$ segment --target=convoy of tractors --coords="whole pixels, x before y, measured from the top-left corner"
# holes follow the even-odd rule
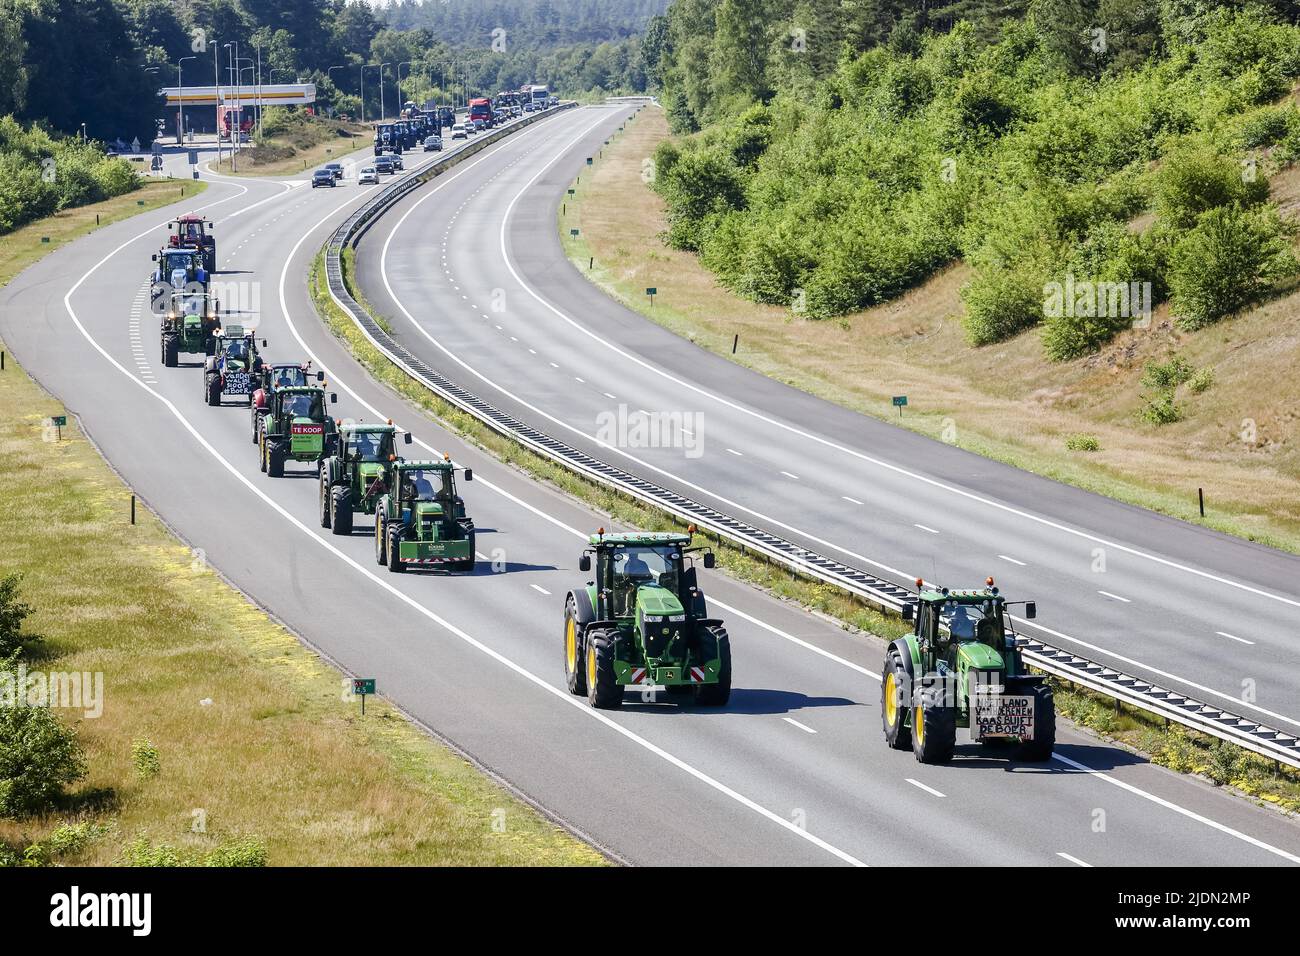
[[[283,478],[287,464],[313,469],[319,481],[319,525],[334,535],[352,536],[357,514],[371,520],[376,563],[395,573],[418,568],[473,574],[476,567],[475,526],[459,493],[457,477],[469,484],[474,474],[449,460],[405,459],[397,444],[411,444],[412,436],[392,424],[335,420],[328,409],[337,399],[310,363],[265,363],[259,351],[268,344],[242,325],[223,322],[220,305],[208,289],[217,249],[210,222],[188,215],[172,222],[168,242],[153,258],[163,366],[177,367],[179,352],[203,354],[203,401],[222,407],[227,396],[237,396],[249,409],[260,469],[270,478]],[[732,660],[728,634],[720,619],[710,617],[696,567],[714,568],[714,552],[694,543],[694,525],[686,533],[596,532],[579,558],[579,568],[593,579],[567,592],[563,612],[563,672],[567,689],[602,710],[621,707],[628,687],[709,708],[726,706],[731,696]],[[913,631],[887,646],[881,678],[883,739],[891,750],[912,750],[917,760],[932,765],[952,760],[961,728],[972,742],[1028,762],[1050,759],[1056,738],[1051,684],[1027,670],[1005,599],[989,577],[983,589],[952,591],[917,580],[917,599],[902,610]],[[1036,617],[1035,603],[1023,601],[1025,619]]]

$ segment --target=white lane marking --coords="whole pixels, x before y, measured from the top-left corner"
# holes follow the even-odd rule
[[[1242,643],[1248,645],[1254,645],[1256,642],[1245,639],[1223,631],[1216,631],[1217,635]]]
[[[1127,791],[1233,837],[1285,859],[1293,863],[1300,864],[1300,856],[1287,852],[1204,816],[1173,803],[1101,771],[1096,770],[1058,753],[1053,753],[1052,758],[1073,768],[1101,779],[1114,786]]]
[[[530,587],[535,590],[544,595],[550,596],[551,592],[547,590],[536,584],[530,584]]]
[[[817,734],[816,730],[790,717],[782,717],[782,720],[809,734]]]
[[[863,505],[863,502],[848,496],[841,496],[843,501],[844,500],[851,503],[857,505]]]
[[[1019,566],[1026,566],[1027,563],[1003,554],[999,554],[998,557],[1003,560]]]
[[[793,480],[800,480],[799,476],[784,470],[779,473]]]
[[[585,384],[585,380],[580,377],[576,376],[575,377],[575,381]]]
[[[1270,845],[1138,788],[1059,754],[1053,754],[1053,758],[1098,778],[1250,844],[1300,863],[1300,859]],[[778,628],[740,609],[710,596],[710,602],[729,614],[742,619],[758,628],[877,681],[882,679],[879,674]],[[290,254],[280,278],[280,297],[282,312],[294,337],[317,366],[325,371],[330,380],[378,418],[388,417],[367,403],[324,364],[310,349],[290,317],[285,294],[285,285],[289,264],[303,242],[327,220],[322,220],[301,237]],[[539,518],[550,523],[575,538],[586,542],[588,535],[487,480],[480,479],[478,484],[491,490]],[[443,453],[416,437],[415,442],[433,453],[437,457]],[[1037,625],[1031,621],[1016,621],[1018,625]],[[785,826],[784,818],[777,818],[777,822]],[[435,186],[434,193],[447,183]],[[90,338],[83,328],[82,335]]]
[[[1125,603],[1132,603],[1131,600],[1110,592],[1103,590],[1098,590],[1097,593],[1112,599]]]
[[[937,530],[922,524],[914,524],[914,527],[929,533],[938,535],[940,532]]]
[[[743,453],[735,449],[729,447],[725,449],[727,452],[739,457],[743,457]]]
[[[1092,865],[1076,857],[1064,852],[1057,852],[1057,856],[1062,858],[1080,867],[1087,868],[1093,868]]]
[[[906,782],[934,796],[944,799],[946,795],[939,791],[913,778],[905,778]]]
[[[612,400],[616,398],[613,394],[607,392],[603,392],[604,396]]]

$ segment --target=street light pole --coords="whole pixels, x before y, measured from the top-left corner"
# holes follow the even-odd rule
[[[184,104],[183,99],[184,95],[183,80],[183,62],[190,59],[197,59],[197,56],[187,56],[178,59],[178,117],[177,121],[178,125],[177,133],[178,139],[178,144],[184,145]]]
[[[220,46],[217,38],[213,38],[212,42],[214,55],[214,86],[216,123],[214,128],[216,135],[218,167],[220,167],[221,155],[220,123],[222,106],[219,79],[219,54]]]
[[[379,65],[380,90],[381,104],[381,115],[380,120],[382,124],[386,119],[386,110],[384,102],[383,68],[392,64],[387,62]]]
[[[404,64],[408,66],[413,65],[414,61],[402,61],[397,64],[396,90],[399,112],[404,103],[401,87],[401,68]],[[408,68],[408,80],[411,73]]]

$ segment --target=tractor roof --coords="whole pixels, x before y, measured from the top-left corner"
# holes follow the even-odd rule
[[[399,459],[394,464],[401,470],[435,470],[454,471],[454,465],[452,462],[444,460],[407,460]]]
[[[990,600],[1004,600],[995,588],[989,587],[982,589],[958,590],[939,589],[928,587],[921,589],[918,596],[921,602],[940,603],[951,601],[959,603],[980,603]]]
[[[276,389],[276,394],[280,395],[302,393],[323,393],[323,387],[312,385],[302,385],[300,386],[286,386]]]
[[[691,540],[690,535],[674,532],[623,532],[619,533],[593,534],[589,537],[589,543],[593,545],[630,545],[641,546],[688,545]]]
[[[384,424],[362,423],[354,423],[346,426],[343,426],[345,430],[355,433],[363,434],[372,433],[395,433],[396,429],[394,425]]]
[[[173,222],[186,224],[191,223],[198,223],[202,224],[206,221],[203,217],[195,214],[186,214],[176,218]]]

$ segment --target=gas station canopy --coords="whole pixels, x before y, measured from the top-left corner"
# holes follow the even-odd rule
[[[266,84],[259,86],[255,85],[227,86],[192,86],[163,88],[160,92],[165,95],[167,107],[175,108],[182,103],[186,108],[207,106],[216,107],[218,100],[218,90],[221,101],[227,103],[239,103],[246,106],[263,105],[304,105],[314,103],[316,96],[315,84]]]

